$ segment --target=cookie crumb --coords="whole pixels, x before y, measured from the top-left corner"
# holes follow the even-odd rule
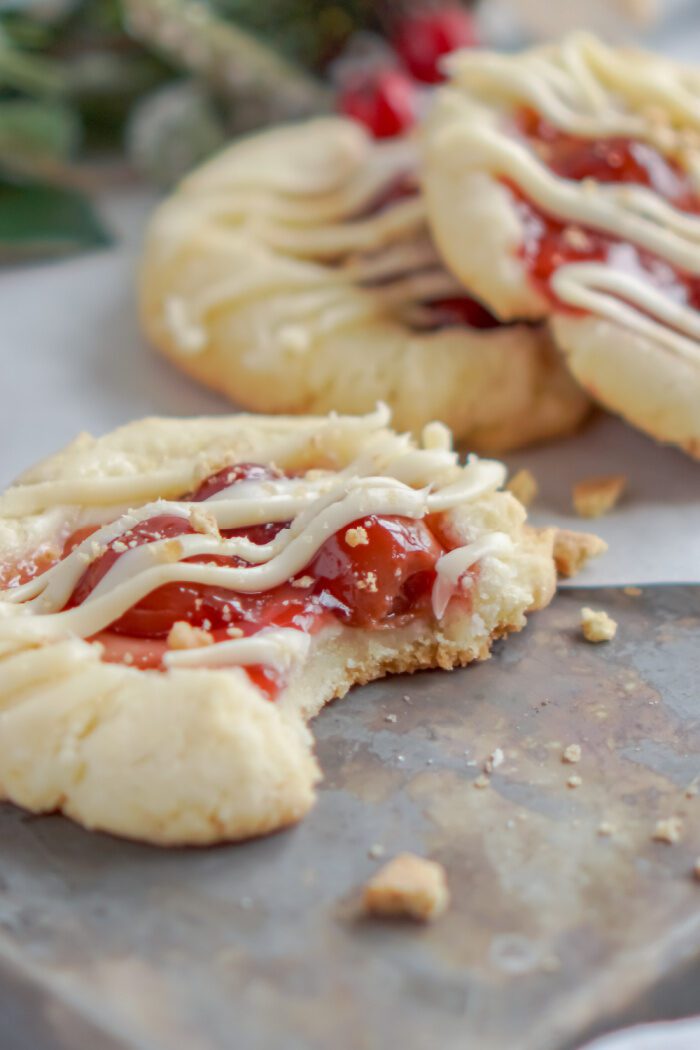
[[[532,504],[538,495],[539,487],[536,478],[529,469],[521,469],[516,474],[511,477],[505,488],[518,499],[523,506],[528,507]]]
[[[581,227],[574,225],[567,225],[562,232],[562,236],[565,243],[575,251],[586,252],[590,251],[592,243],[590,237]]]
[[[363,896],[363,908],[369,916],[407,918],[423,922],[433,920],[445,912],[449,903],[449,891],[444,868],[439,863],[408,853],[398,855],[382,867],[365,885]]]
[[[683,833],[683,823],[680,817],[676,816],[671,816],[673,817],[657,820],[652,838],[655,841],[662,842],[670,845],[674,845],[681,841]]]
[[[409,695],[405,694],[407,695],[403,695],[402,700],[406,703],[410,705],[412,704],[412,701]]]
[[[615,832],[615,828],[613,824],[607,821],[602,821],[598,827],[597,832],[600,837],[611,837]]]
[[[386,722],[394,724],[397,723],[398,719],[396,714],[391,713],[386,715],[384,719]]]
[[[482,789],[487,788],[490,784],[490,778],[485,774],[480,774],[473,782],[475,788]]]
[[[194,626],[185,621],[178,621],[173,624],[167,637],[167,648],[171,650],[184,650],[205,647],[214,644],[214,638],[210,632]]]
[[[571,577],[580,572],[591,558],[599,556],[607,551],[608,545],[602,538],[592,533],[580,532],[573,530],[557,529],[555,534],[553,554],[558,574],[567,578]]]
[[[582,755],[582,750],[580,744],[571,744],[564,748],[562,755],[562,762],[573,764],[580,762]]]
[[[314,582],[314,578],[309,575],[304,575],[291,581],[291,586],[300,589],[304,589],[312,586]]]
[[[636,586],[628,586],[623,588],[623,593],[628,596],[635,597],[641,596],[643,592],[641,588]]]
[[[598,643],[610,641],[615,637],[617,630],[617,623],[603,610],[593,610],[585,606],[581,610],[581,626],[584,638],[590,643]]]
[[[503,751],[500,747],[497,748],[489,755],[484,764],[484,773],[490,773],[504,763],[505,756]]]
[[[374,843],[369,849],[368,852],[368,856],[372,859],[379,859],[385,855],[385,850],[384,846],[378,843]]]
[[[366,529],[361,526],[352,528],[348,528],[345,533],[344,537],[347,544],[352,548],[362,545],[369,545],[369,539]]]
[[[609,512],[618,502],[627,484],[627,478],[623,475],[612,475],[586,479],[573,486],[572,495],[574,508],[579,517],[590,518],[597,518]]]
[[[195,532],[200,534],[212,536],[218,538],[220,534],[219,528],[216,519],[213,514],[202,507],[195,506],[191,509],[189,517],[190,523]]]
[[[178,562],[183,557],[184,551],[181,542],[177,539],[167,539],[162,545],[159,550],[160,560],[170,563]]]
[[[581,786],[583,782],[581,777],[576,774],[572,774],[567,780],[567,786],[572,789],[575,789]]]

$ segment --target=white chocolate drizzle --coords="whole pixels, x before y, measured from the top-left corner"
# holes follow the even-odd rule
[[[501,486],[506,472],[502,464],[473,457],[461,466],[443,427],[426,429],[427,448],[415,448],[408,438],[381,431],[369,436],[361,456],[340,472],[313,470],[308,476],[236,481],[204,501],[156,500],[122,514],[94,532],[54,566],[23,585],[0,591],[0,635],[44,641],[69,637],[90,638],[102,632],[153,591],[169,583],[201,584],[240,594],[263,593],[297,577],[308,566],[328,538],[345,530],[352,522],[374,515],[416,519],[464,505]],[[250,637],[229,639],[198,649],[168,651],[163,658],[166,668],[213,667],[261,663],[285,672],[303,660],[310,639],[295,629],[268,628]],[[496,532],[446,554],[439,559],[432,603],[436,619],[442,619],[452,594],[459,593],[462,575],[483,555],[503,553],[512,541]],[[130,548],[128,539],[140,524],[162,516],[190,521],[193,514],[205,510],[213,530],[158,538]],[[89,564],[112,548],[120,554],[86,598],[73,608],[65,607]],[[245,537],[224,538],[215,531],[276,522],[290,522],[269,543],[255,544]],[[96,500],[114,504],[122,490],[121,478],[104,479]],[[185,559],[232,556],[244,564],[223,566],[213,561],[192,562]],[[133,479],[145,489],[146,479]]]
[[[681,164],[700,196],[700,73],[652,55],[611,49],[586,33],[575,33],[562,42],[512,56],[483,51],[460,53],[448,61],[453,80],[442,96],[443,112],[451,114],[438,133],[436,148],[449,164],[454,156],[468,169],[486,171],[515,185],[540,211],[561,221],[604,233],[617,242],[643,249],[676,270],[700,278],[700,216],[680,210],[647,187],[571,180],[555,174],[527,141],[512,130],[512,114],[526,105],[557,127],[580,138],[626,137],[649,144]],[[551,281],[551,289],[562,304],[620,324],[656,342],[677,355],[700,363],[700,317],[695,309],[673,298],[638,266],[626,268],[620,255],[604,261],[573,262],[560,265]]]
[[[176,350],[185,358],[207,352],[209,319],[222,309],[246,311],[264,305],[264,318],[255,313],[255,326],[264,326],[268,340],[303,353],[315,342],[352,324],[396,320],[411,327],[435,324],[425,304],[432,300],[464,296],[464,289],[443,264],[429,234],[424,201],[418,191],[415,146],[408,138],[375,143],[355,122],[337,118],[267,132],[236,144],[185,182],[156,215],[152,229],[159,252],[180,252],[184,244],[197,244],[197,251],[228,260],[213,272],[213,279],[191,284],[181,296],[176,290],[161,303],[161,322]]]

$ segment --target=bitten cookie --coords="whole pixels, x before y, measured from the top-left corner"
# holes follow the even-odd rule
[[[556,343],[565,352],[572,373],[599,401],[660,440],[678,444],[693,455],[700,455],[700,124],[700,73],[655,55],[609,48],[588,35],[575,34],[554,45],[512,55],[473,51],[453,57],[450,83],[440,94],[424,134],[426,198],[432,229],[441,253],[453,272],[502,318],[548,319]]]
[[[410,140],[373,141],[357,123],[339,118],[328,118],[264,132],[233,146],[191,176],[157,212],[148,232],[141,274],[141,317],[150,341],[183,370],[247,408],[263,412],[370,411],[379,399],[389,404],[397,427],[417,433],[430,419],[443,419],[461,443],[497,451],[572,431],[588,411],[588,398],[571,379],[541,326],[499,324],[443,266],[427,229],[424,202],[417,188],[415,147]]]
[[[61,811],[88,827],[161,844],[206,843],[263,834],[298,820],[312,805],[319,772],[306,723],[331,699],[386,673],[462,665],[487,656],[493,639],[524,626],[526,612],[549,602],[555,584],[551,532],[529,531],[521,504],[500,489],[505,469],[496,461],[459,462],[444,426],[432,424],[419,444],[388,429],[388,412],[362,417],[296,418],[236,417],[189,420],[144,419],[98,439],[86,435],[26,474],[0,498],[0,795],[34,812]]]

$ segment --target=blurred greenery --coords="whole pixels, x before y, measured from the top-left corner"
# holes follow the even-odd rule
[[[131,171],[166,187],[232,136],[269,121],[298,117],[329,107],[333,96],[323,74],[356,29],[380,30],[380,12],[425,0],[0,0],[0,254],[4,261],[45,251],[69,251],[106,242],[106,235],[90,201],[96,189]]]

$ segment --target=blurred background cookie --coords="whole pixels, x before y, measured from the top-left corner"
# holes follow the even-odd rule
[[[149,229],[141,275],[141,317],[150,341],[186,372],[246,407],[268,412],[365,411],[382,399],[391,406],[398,427],[415,431],[437,417],[452,427],[458,439],[480,447],[506,449],[571,431],[587,412],[587,398],[565,372],[542,326],[500,324],[444,267],[427,228],[424,201],[418,189],[414,145],[406,137],[376,143],[357,123],[340,118],[324,118],[294,126],[274,129],[234,145],[190,177],[157,212]]]

